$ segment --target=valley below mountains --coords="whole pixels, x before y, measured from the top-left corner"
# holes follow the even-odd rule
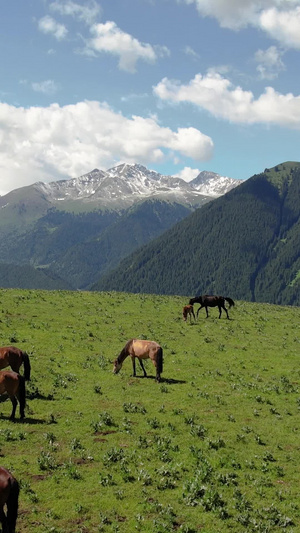
[[[132,292],[188,295],[205,294],[220,294],[234,299],[288,305],[300,305],[300,162],[286,162],[252,177],[224,195],[206,204],[141,249],[136,251],[121,262],[118,268],[102,277],[94,287],[95,290],[114,290]]]
[[[107,171],[95,170],[79,178],[45,184],[39,183],[13,191],[0,198],[0,217],[1,287],[8,287],[108,291],[185,295],[189,297],[198,294],[220,294],[234,299],[288,305],[300,305],[300,162],[285,162],[242,181],[229,179],[213,173],[203,172],[189,183],[170,176],[162,176],[139,165],[120,165]]]
[[[1,260],[0,267],[2,287],[38,288],[53,289],[57,288],[89,290],[100,278],[118,265],[120,260],[157,237],[201,206],[239,185],[241,181],[204,171],[189,183],[179,178],[161,175],[140,165],[123,164],[105,171],[96,169],[78,178],[48,183],[38,182],[30,186],[17,189],[0,198],[0,246]]]

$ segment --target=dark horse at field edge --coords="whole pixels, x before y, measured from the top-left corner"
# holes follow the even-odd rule
[[[225,306],[225,301],[229,302],[229,309],[236,304],[234,302],[230,297],[217,296],[207,295],[203,295],[201,296],[197,296],[190,299],[189,304],[193,306],[196,302],[200,304],[196,314],[197,318],[200,310],[205,306],[206,314],[206,318],[208,318],[208,307],[218,307],[219,311],[219,318],[221,318],[222,308],[226,313],[228,320],[229,318],[228,312]]]
[[[25,384],[25,380],[24,376],[12,371],[4,371],[6,370],[0,372],[0,395],[6,394],[10,399],[12,403],[12,410],[10,420],[15,421],[15,416],[16,408],[19,401],[20,417],[22,420],[25,416],[26,394]]]
[[[161,374],[163,370],[163,350],[161,346],[154,341],[147,340],[131,339],[126,344],[114,362],[113,372],[117,374],[120,370],[125,359],[130,356],[132,360],[133,372],[133,376],[136,377],[136,364],[135,359],[137,358],[143,371],[144,377],[148,377],[142,361],[149,358],[153,363],[156,369],[156,381],[159,382],[161,378]]]
[[[6,468],[0,467],[0,521],[2,525],[2,533],[15,533],[16,523],[18,514],[19,494],[20,489],[18,481],[15,478]],[[4,508],[6,505],[6,514]]]
[[[29,357],[27,353],[16,347],[12,346],[6,347],[0,347],[0,369],[6,368],[9,365],[14,372],[18,373],[22,363],[24,367],[24,377],[26,381],[30,380],[31,367]]]

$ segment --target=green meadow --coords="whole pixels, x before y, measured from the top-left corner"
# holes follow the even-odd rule
[[[1,346],[14,345],[29,353],[33,378],[27,385],[26,420],[19,421],[19,408],[15,423],[9,421],[11,402],[7,400],[0,403],[0,464],[11,470],[21,485],[17,533],[169,532],[195,533],[300,531],[299,489],[300,369],[300,308],[238,301],[229,311],[230,319],[218,318],[218,309],[211,309],[207,320],[203,308],[196,323],[183,322],[181,312],[189,297],[117,293],[16,290],[0,290]],[[133,378],[131,360],[127,358],[118,376],[112,373],[112,363],[128,339],[134,337],[151,339],[160,343],[164,351],[164,367],[161,383],[155,381],[155,369],[149,361],[145,363],[149,378],[144,378],[137,362],[138,378]]]

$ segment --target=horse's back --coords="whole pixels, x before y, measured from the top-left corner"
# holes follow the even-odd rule
[[[196,303],[197,303],[204,306],[205,305],[205,301],[207,301],[207,299],[214,298],[215,298],[214,296],[206,295],[199,295],[192,298],[190,299],[189,304],[189,305],[193,305]]]
[[[4,355],[4,356],[10,353],[13,354],[20,356],[22,355],[22,350],[21,350],[15,346],[3,346],[5,347],[0,347],[0,356]]]
[[[132,355],[139,358],[146,358],[151,357],[152,352],[156,352],[159,350],[160,346],[157,342],[151,340],[137,339],[132,339],[132,351],[131,355]]]
[[[5,368],[6,366],[13,365],[17,365],[18,367],[21,365],[23,357],[23,353],[19,348],[12,346],[6,346],[4,347],[0,347],[0,368]]]

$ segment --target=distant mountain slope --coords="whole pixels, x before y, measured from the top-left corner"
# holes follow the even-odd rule
[[[300,221],[300,163],[288,162],[266,170],[262,174],[254,176],[230,192],[197,210],[161,236],[123,260],[118,268],[100,279],[93,289],[170,294],[190,295],[207,293],[222,294],[238,299],[285,304],[300,304],[300,241],[299,237]]]
[[[25,265],[23,266],[0,263],[0,288],[20,288],[33,289],[56,290],[73,290],[72,285],[66,281],[61,279],[55,274],[47,270],[45,271],[41,269],[35,269],[29,265]]]
[[[122,258],[159,235],[176,223],[184,218],[191,212],[187,207],[158,200],[147,200],[129,208],[123,215],[119,217],[102,232],[68,248],[50,267],[59,275],[70,280],[77,288],[87,289],[99,279],[99,275],[108,271],[116,266]]]
[[[105,171],[95,170],[79,178],[49,183],[36,183],[30,186],[18,189],[0,198],[0,262],[23,265],[47,268],[66,280],[75,288],[85,289],[97,281],[101,275],[117,265],[122,258],[159,235],[186,216],[197,207],[203,205],[211,199],[238,185],[240,181],[220,176],[211,172],[203,172],[194,180],[188,183],[178,178],[163,176],[140,165],[127,165],[123,164]]]
[[[188,183],[180,178],[162,175],[141,165],[122,164],[105,171],[96,169],[78,178],[47,183],[38,182],[28,186],[14,190],[0,198],[0,227],[11,225],[15,227],[22,226],[36,220],[47,213],[49,208],[77,213],[99,210],[111,210],[118,211],[123,210],[140,201],[151,198],[180,203],[190,207],[192,206],[199,207],[210,199],[218,196],[239,185],[243,181],[221,176],[215,173],[203,171],[194,179]]]
[[[224,194],[241,183],[242,181],[227,177],[223,177],[216,173],[203,171],[194,179],[189,182],[174,176],[164,176],[141,165],[122,164],[104,171],[96,169],[75,179],[52,182],[48,184],[40,183],[34,186],[40,190],[43,197],[57,207],[61,204],[69,204],[73,206],[81,204],[87,209],[89,204],[93,208],[124,209],[142,200],[153,198],[169,201],[174,201],[191,206],[200,206],[211,197],[216,197]]]

